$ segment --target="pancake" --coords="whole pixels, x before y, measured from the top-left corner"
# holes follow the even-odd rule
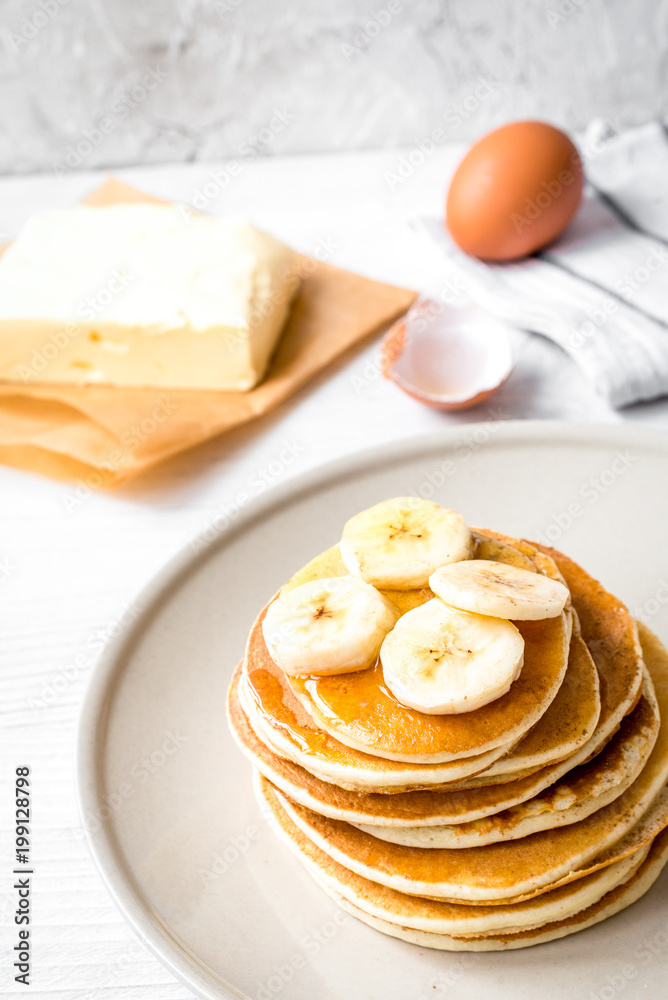
[[[409,894],[467,902],[489,902],[526,896],[542,891],[560,881],[569,881],[612,863],[640,848],[668,825],[668,695],[668,655],[658,639],[643,626],[641,633],[646,664],[654,685],[662,723],[650,757],[633,785],[611,803],[579,822],[553,830],[542,831],[517,840],[454,850],[409,847],[385,842],[346,823],[323,817],[291,801],[278,792],[281,803],[295,824],[325,852],[344,866],[372,880]]]
[[[515,622],[525,642],[523,669],[506,694],[471,712],[453,715],[427,715],[402,705],[385,686],[381,662],[365,670],[342,674],[287,676],[288,685],[320,729],[352,748],[392,760],[425,763],[447,762],[482,753],[520,739],[544,714],[560,688],[566,672],[572,622],[570,608],[560,615],[546,620]],[[348,575],[336,546],[319,556],[293,577],[284,591],[317,577]],[[246,658],[248,683],[254,685],[254,673],[270,659],[262,634],[263,611],[253,627]],[[418,591],[381,591],[402,613],[434,597],[428,587]],[[562,579],[553,561],[534,549],[531,559],[537,569],[555,579]],[[501,544],[496,556],[499,561],[515,560],[515,551],[511,545]]]
[[[268,656],[263,668],[253,671],[253,684],[249,686],[245,663],[238,671],[238,694],[241,706],[258,738],[277,755],[300,764],[316,777],[343,789],[382,792],[395,792],[446,785],[486,769],[497,759],[512,750],[514,745],[500,746],[484,754],[440,764],[401,763],[380,758],[350,748],[320,730],[292,694],[283,671]]]
[[[315,777],[346,790],[366,792],[403,791],[447,785],[449,790],[476,788],[504,782],[517,782],[531,775],[537,775],[534,793],[527,787],[528,798],[565,773],[562,768],[552,775],[540,770],[552,761],[565,760],[569,752],[562,742],[564,731],[570,748],[591,723],[595,707],[584,685],[570,684],[570,667],[559,693],[543,717],[516,748],[496,749],[488,754],[463,760],[460,766],[439,765],[432,769],[418,764],[405,769],[366,754],[358,753],[320,731],[289,691],[283,672],[267,657],[267,675],[257,674],[252,696],[246,696],[244,707],[259,738],[276,754],[298,764]],[[623,605],[580,568],[555,551],[556,558],[564,560],[575,605],[585,611],[582,635],[593,648],[601,681],[600,716],[585,755],[578,751],[572,767],[600,751],[638,699],[638,685],[642,680],[642,663],[635,624]],[[620,643],[619,655],[610,655],[609,644],[602,643],[601,636],[608,634]],[[360,815],[360,822],[374,822]],[[527,558],[514,549],[518,558]],[[569,728],[575,719],[578,725]]]
[[[403,825],[408,817],[418,814],[421,823],[461,823],[487,816],[533,797],[564,774],[569,768],[580,762],[576,757],[542,769],[530,778],[514,782],[513,786],[489,785],[466,792],[444,792],[433,799],[424,798],[430,794],[396,793],[389,804],[385,795],[366,794],[343,789],[327,780],[323,781],[295,762],[294,758],[303,759],[298,753],[287,758],[279,745],[274,753],[271,732],[263,732],[263,740],[257,736],[240,704],[239,685],[241,672],[238,668],[230,688],[228,698],[230,725],[240,747],[266,777],[296,801],[326,816],[361,823],[378,823],[377,817],[396,825]],[[574,635],[571,641],[571,654],[566,678],[556,699],[564,713],[570,703],[578,700],[587,707],[586,729],[580,731],[581,736],[588,734],[598,715],[598,674],[581,638]],[[468,764],[467,760],[449,765],[435,765],[439,770]],[[580,716],[574,711],[578,724],[582,724],[584,712]],[[581,760],[590,754],[588,745]],[[553,704],[545,715],[552,714]],[[560,696],[566,690],[566,701]],[[335,741],[329,736],[328,746]],[[565,727],[567,734],[575,730]],[[404,803],[403,794],[409,796]],[[448,776],[441,771],[441,778]]]
[[[627,790],[640,774],[655,744],[660,726],[660,717],[651,679],[647,676],[642,696],[632,713],[624,720],[620,729],[600,754],[587,763],[570,770],[567,775],[544,791],[528,800],[482,819],[446,825],[393,826],[354,824],[358,828],[380,839],[409,846],[427,848],[461,848],[519,839],[541,830],[548,830],[578,822],[612,802]]]
[[[266,654],[262,668],[255,671],[252,690],[241,691],[244,708],[258,737],[275,753],[298,764],[319,779],[352,791],[400,791],[446,785],[452,790],[520,780],[557,761],[565,760],[589,732],[599,705],[592,690],[596,683],[590,668],[588,678],[579,670],[579,681],[571,680],[574,671],[569,670],[555,699],[543,717],[515,749],[510,746],[460,761],[461,766],[440,765],[432,769],[419,765],[407,768],[397,767],[371,755],[356,752],[320,730],[293,695],[282,672]],[[638,683],[642,681],[642,663],[635,626],[623,605],[607,594],[583,570],[572,586],[576,603],[592,608],[598,603],[598,613],[587,615],[587,629],[582,631],[585,640],[590,639],[599,660],[599,673],[602,678],[599,719],[585,757],[579,754],[575,765],[601,749],[638,698]],[[616,658],[601,655],[600,633],[606,631],[624,636],[623,655]],[[249,640],[246,663],[256,655]],[[551,782],[548,775],[542,775],[541,789]],[[551,780],[560,776],[562,769]]]
[[[473,559],[494,559],[565,582],[570,594],[561,616],[517,623],[525,644],[523,670],[505,695],[471,712],[434,716],[407,708],[386,687],[380,662],[365,670],[336,675],[287,675],[273,661],[263,640],[263,610],[251,629],[245,657],[230,686],[227,707],[233,737],[254,766],[256,787],[265,815],[318,884],[346,911],[391,936],[441,950],[503,950],[530,946],[589,927],[631,904],[649,888],[668,858],[668,655],[657,638],[633,621],[626,607],[573,561],[554,550],[493,532],[474,530]],[[348,575],[337,545],[311,561],[282,587],[282,594],[312,579]],[[434,597],[428,587],[406,591],[381,591],[401,615]]]
[[[323,815],[353,823],[387,826],[431,826],[448,823],[467,823],[510,808],[537,795],[589,756],[589,745],[568,760],[552,765],[513,783],[490,785],[463,791],[446,789],[385,793],[352,791],[320,779],[298,764],[277,754],[257,736],[241,706],[238,689],[241,672],[239,668],[228,691],[228,714],[231,730],[240,748],[262,774],[295,801]],[[588,680],[584,685],[573,684],[574,690],[591,694]],[[581,661],[585,666],[585,678],[591,679],[589,672],[591,660],[588,656]],[[574,635],[571,646],[583,648],[582,640]]]
[[[600,685],[598,671],[580,631],[579,624],[574,616],[569,658],[569,666],[563,682],[556,696],[541,719],[519,743],[513,752],[495,762],[485,773],[479,782],[471,781],[471,785],[493,782],[516,780],[549,765],[568,759],[591,740],[601,720]]]
[[[637,625],[624,604],[571,559],[554,549],[531,543],[534,547],[552,557],[570,590],[583,635],[599,672],[601,688],[602,714],[610,712],[610,724],[618,725],[625,714],[632,710],[642,688],[642,651]]]
[[[613,865],[598,871],[584,878],[525,902],[496,906],[475,906],[431,900],[407,895],[377,884],[350,871],[331,859],[314,845],[290,819],[267,781],[256,779],[255,784],[260,806],[276,831],[323,889],[336,898],[343,898],[367,914],[411,929],[465,937],[469,936],[529,929],[574,915],[596,902],[607,892],[629,879],[644,861],[650,849],[649,845]]]
[[[545,548],[545,552],[551,556],[569,587],[576,618],[599,675],[600,687],[600,716],[588,749],[588,757],[598,753],[619,726],[625,715],[632,711],[639,697],[643,682],[643,661],[636,623],[622,602],[605,590],[602,585],[571,560],[554,549]],[[519,744],[512,753],[501,758],[481,774],[462,780],[456,787],[471,788],[493,782],[516,780],[536,771],[535,759],[544,749],[541,728],[549,722],[558,727],[563,720],[562,714],[557,712],[558,704],[553,704],[540,722]],[[498,535],[498,540],[503,541],[508,536]]]
[[[618,913],[638,900],[650,889],[661,873],[668,859],[668,832],[664,831],[653,841],[646,859],[629,879],[608,892],[598,901],[573,916],[545,924],[537,928],[512,933],[459,937],[411,929],[368,914],[341,896],[333,894],[340,907],[367,924],[386,934],[420,946],[449,951],[502,951],[523,948],[559,939],[592,926]]]

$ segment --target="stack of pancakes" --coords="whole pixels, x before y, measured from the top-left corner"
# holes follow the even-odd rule
[[[506,695],[480,708],[461,715],[426,715],[401,705],[384,686],[381,666],[339,675],[288,677],[273,661],[263,640],[262,613],[251,630],[245,658],[233,677],[228,704],[230,724],[238,744],[255,766],[257,794],[276,829],[324,890],[344,909],[384,933],[426,946],[449,950],[500,950],[533,945],[583,929],[625,908],[649,889],[668,857],[668,656],[656,637],[633,621],[624,605],[568,558],[556,551],[486,531],[476,531],[474,558],[491,559],[545,574],[566,583],[572,598],[558,618],[515,622],[525,641],[524,667]],[[313,579],[347,574],[337,546],[313,560],[284,586],[284,591]],[[382,591],[403,613],[435,596],[428,590]]]

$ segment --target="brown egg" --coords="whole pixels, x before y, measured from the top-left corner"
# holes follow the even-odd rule
[[[507,261],[531,254],[554,240],[566,227],[578,208],[584,183],[583,167],[576,146],[562,131],[546,123],[535,121],[519,121],[496,129],[474,144],[459,165],[451,182],[446,205],[446,224],[455,242],[467,253],[485,260]]]

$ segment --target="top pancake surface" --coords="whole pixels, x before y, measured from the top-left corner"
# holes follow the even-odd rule
[[[323,676],[307,675],[287,678],[289,686],[319,727],[351,746],[388,759],[428,762],[453,760],[478,754],[518,739],[530,729],[546,711],[560,687],[566,670],[570,635],[569,611],[555,618],[516,623],[525,641],[524,667],[507,694],[472,712],[455,715],[426,715],[402,705],[385,686],[381,664],[353,673]],[[313,578],[348,575],[337,546],[319,556],[293,577],[284,589],[290,589]],[[406,592],[382,591],[402,613],[431,599],[434,595],[428,588]],[[516,561],[517,552],[508,545],[495,544],[497,561]],[[546,573],[559,577],[552,561],[539,554],[534,560]]]
[[[468,788],[515,780],[529,761],[528,774],[568,756],[576,749],[578,729],[586,737],[592,714],[597,713],[596,695],[590,684],[568,684],[571,668],[549,709],[514,751],[511,746],[445,764],[400,763],[354,749],[319,728],[288,686],[286,674],[272,661],[264,644],[261,628],[254,628],[249,641],[242,685],[246,695],[244,701],[251,724],[263,742],[316,776],[345,789],[384,792],[430,787]],[[635,624],[623,604],[604,590],[598,582],[560,553],[549,549],[570,587],[573,605],[581,616],[582,636],[592,650],[601,681],[600,714],[589,752],[598,752],[636,703],[642,682],[642,660]],[[518,566],[526,568],[527,558],[515,549]],[[485,531],[487,542],[492,543],[494,533]],[[462,777],[483,771],[478,778]],[[492,550],[484,556],[495,558]],[[499,544],[503,544],[505,536],[499,536]],[[498,763],[493,760],[504,753]]]

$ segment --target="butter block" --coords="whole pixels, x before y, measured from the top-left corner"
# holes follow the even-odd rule
[[[58,383],[248,391],[262,379],[284,326],[298,285],[298,257],[290,248],[242,220],[195,215],[177,207],[147,204],[125,204],[101,207],[79,207],[36,214],[0,259],[0,380],[23,383]]]

